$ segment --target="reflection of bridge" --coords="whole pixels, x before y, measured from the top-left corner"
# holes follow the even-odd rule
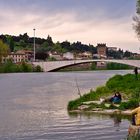
[[[45,72],[53,71],[58,69],[74,65],[79,64],[85,63],[96,62],[112,62],[117,63],[124,64],[140,68],[140,60],[119,60],[111,59],[113,60],[108,59],[110,60],[104,59],[96,59],[94,60],[77,60],[61,61],[56,61],[40,62],[33,62],[34,65],[40,65],[43,69]]]

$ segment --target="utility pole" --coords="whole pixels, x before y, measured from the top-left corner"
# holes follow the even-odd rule
[[[34,63],[36,61],[35,54],[36,50],[35,45],[35,33],[36,29],[35,28],[33,29],[34,33],[34,61],[33,59]]]

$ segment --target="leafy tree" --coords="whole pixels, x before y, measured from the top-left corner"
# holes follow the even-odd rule
[[[137,0],[136,10],[136,14],[138,14],[132,19],[135,21],[134,28],[137,35],[140,40],[140,0]]]
[[[90,44],[89,45],[89,50],[92,54],[96,54],[97,52],[97,48]]]
[[[43,48],[47,51],[51,51],[52,49],[51,45],[50,47],[47,41],[46,41],[40,46]]]
[[[123,57],[127,57],[127,58],[131,57],[132,53],[128,51],[126,51],[125,50],[124,55]]]
[[[49,56],[47,52],[47,48],[39,47],[41,48],[37,48],[36,51],[36,59],[41,60],[46,60]]]
[[[54,44],[53,47],[53,51],[55,51],[59,53],[64,53],[68,51],[64,48],[62,48],[61,44],[58,42]]]
[[[61,43],[62,48],[64,48],[68,51],[71,51],[71,46],[70,42],[66,41],[65,41]]]
[[[34,67],[34,72],[43,72],[43,69],[38,65]]]
[[[51,37],[48,35],[46,42],[48,43],[48,46],[53,46],[53,42]]]
[[[19,46],[24,47],[22,48],[26,48],[27,44],[24,40],[21,39],[19,42]]]
[[[25,43],[28,43],[29,39],[29,37],[27,33],[24,33],[22,36],[20,33],[19,38],[20,36],[20,40],[24,40]]]
[[[15,44],[13,39],[12,36],[8,35],[7,34],[6,39],[8,41],[6,41],[10,48],[10,51],[13,52],[14,50],[14,48]]]
[[[0,63],[2,61],[2,57],[6,57],[8,55],[9,51],[9,46],[6,44],[2,42],[4,41],[0,40]]]

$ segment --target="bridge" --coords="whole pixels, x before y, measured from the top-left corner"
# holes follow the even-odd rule
[[[39,62],[33,62],[33,63],[36,67],[37,65],[41,66],[42,69],[43,67],[44,72],[48,72],[53,71],[66,67],[70,66],[84,63],[99,62],[110,62],[124,64],[140,68],[140,60],[122,60],[124,59],[120,60],[112,59],[113,60],[109,59],[93,59],[91,60],[75,60],[59,61],[55,61]]]

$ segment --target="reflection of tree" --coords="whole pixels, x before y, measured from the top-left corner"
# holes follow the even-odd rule
[[[110,117],[113,119],[114,123],[114,127],[119,127],[122,119],[121,115],[114,115]]]
[[[119,127],[121,122],[121,116],[118,116],[118,115],[114,117],[114,125],[115,127]]]

